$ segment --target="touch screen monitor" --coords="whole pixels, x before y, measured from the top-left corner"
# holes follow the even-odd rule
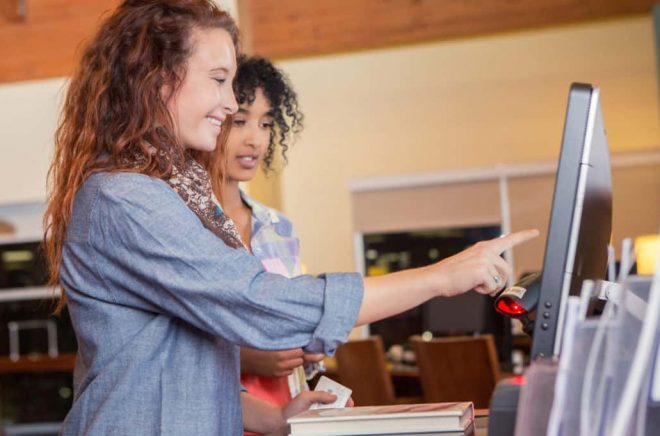
[[[599,89],[590,85],[576,83],[571,85],[568,102],[560,156],[557,171],[541,278],[530,283],[511,316],[521,316],[520,311],[532,311],[535,316],[531,354],[533,359],[542,356],[559,356],[566,305],[569,295],[579,295],[584,279],[603,279],[606,273],[607,261],[607,247],[611,237],[612,205],[611,172],[608,147],[599,101]],[[496,387],[490,405],[489,434],[501,435],[514,433],[522,378],[513,378],[500,381]]]
[[[607,248],[611,238],[612,218],[612,192],[611,171],[608,144],[599,101],[600,93],[598,88],[587,84],[573,83],[570,89],[561,149],[557,172],[545,252],[532,346],[532,357],[559,355],[567,295],[579,295],[583,281],[587,279],[605,279],[607,264]]]

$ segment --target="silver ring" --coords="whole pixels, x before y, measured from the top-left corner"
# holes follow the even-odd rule
[[[495,275],[494,277],[493,275],[493,279],[496,285],[499,286],[501,282],[501,277],[499,275]]]

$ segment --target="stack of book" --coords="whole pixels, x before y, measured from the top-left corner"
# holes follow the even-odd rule
[[[473,404],[468,401],[458,403],[437,403],[402,405],[357,407],[348,408],[308,410],[289,419],[290,431],[290,436],[328,436],[369,435],[407,436],[420,435],[428,436],[433,435],[445,436],[456,435],[474,435],[474,411]]]

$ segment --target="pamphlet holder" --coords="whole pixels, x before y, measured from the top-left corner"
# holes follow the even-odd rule
[[[645,355],[650,356],[646,339],[642,342],[643,330],[651,315],[651,277],[630,276],[624,284],[617,304],[608,304],[600,321],[585,373],[585,379],[582,398],[580,434],[585,436],[596,435],[645,435],[648,391],[650,378],[651,362]],[[657,337],[652,346],[657,349]]]
[[[585,281],[581,298],[568,297],[564,337],[554,390],[546,389],[544,394],[553,396],[551,413],[548,422],[547,431],[542,428],[544,418],[538,416],[538,398],[521,398],[516,435],[545,434],[549,436],[622,436],[626,435],[647,436],[660,434],[660,326],[657,307],[652,310],[652,305],[660,303],[660,282],[655,292],[651,277],[630,276],[622,285],[614,286],[610,283]],[[603,289],[608,289],[608,301],[600,318],[587,317],[587,300],[597,295],[603,296]],[[537,420],[538,427],[533,427],[525,422]]]
[[[525,382],[521,391],[515,429],[515,436],[543,435],[546,431],[551,408],[553,402],[555,383],[557,373],[558,365],[556,361],[549,359],[537,358],[525,372]]]
[[[580,434],[580,415],[583,384],[587,363],[599,322],[595,319],[579,319],[579,300],[575,297],[570,297],[567,312],[567,320],[565,330],[565,341],[559,364],[559,368],[556,382],[554,400],[548,425],[547,436],[570,436]]]

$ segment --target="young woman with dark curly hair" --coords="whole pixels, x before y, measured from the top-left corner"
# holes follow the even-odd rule
[[[308,399],[328,400],[328,394],[307,392],[280,409],[241,393],[239,378],[239,346],[270,350],[301,348],[313,353],[332,354],[353,327],[399,313],[436,296],[452,296],[473,289],[483,293],[495,293],[510,274],[509,267],[498,255],[504,250],[537,234],[531,230],[478,244],[457,255],[427,267],[366,279],[352,272],[290,278],[266,272],[261,262],[246,250],[235,227],[215,201],[208,174],[197,158],[200,152],[214,151],[224,121],[238,109],[231,84],[236,73],[237,33],[235,23],[210,0],[126,0],[104,20],[84,52],[78,68],[70,81],[56,135],[54,156],[50,169],[51,192],[47,204],[45,247],[52,284],[61,286],[78,341],[73,405],[63,425],[62,434],[239,435],[244,428],[257,432],[285,434],[287,417],[308,406]]]
[[[244,57],[239,62],[234,88],[239,106],[237,113],[233,116],[231,128],[224,148],[218,147],[212,154],[212,160],[218,168],[210,167],[211,174],[223,173],[213,179],[214,190],[221,201],[223,210],[233,221],[246,246],[261,261],[267,271],[290,277],[301,275],[298,239],[294,232],[292,223],[282,214],[258,202],[239,189],[239,183],[252,181],[260,167],[266,172],[271,170],[276,153],[280,153],[286,163],[286,151],[302,128],[303,115],[299,108],[296,94],[286,76],[268,60],[255,57]],[[301,366],[304,362],[313,364],[321,360],[325,355],[305,353],[302,348],[277,351],[264,351],[243,347],[241,351],[241,382],[249,393],[273,404],[282,406],[306,389],[305,374]]]

